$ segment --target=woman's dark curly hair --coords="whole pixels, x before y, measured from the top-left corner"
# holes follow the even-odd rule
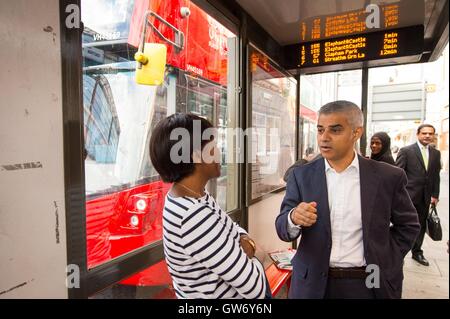
[[[149,151],[152,164],[161,177],[164,182],[172,183],[177,182],[190,175],[194,172],[195,165],[193,162],[192,155],[194,151],[194,145],[193,141],[194,135],[194,121],[198,121],[200,125],[201,138],[205,130],[214,126],[207,120],[194,114],[176,113],[164,119],[159,122],[153,131],[150,141]],[[181,139],[179,135],[177,139],[170,139],[171,133],[178,128],[185,128],[189,134],[190,146],[190,158],[189,162],[174,163],[171,158],[171,151],[173,146],[181,141]],[[201,139],[201,149],[210,141]]]

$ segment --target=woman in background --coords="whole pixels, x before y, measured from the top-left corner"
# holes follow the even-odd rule
[[[391,146],[391,142],[390,138],[388,134],[384,132],[378,132],[372,136],[370,145],[371,151],[371,159],[388,163],[388,164],[395,165],[395,162],[392,155],[390,147]]]

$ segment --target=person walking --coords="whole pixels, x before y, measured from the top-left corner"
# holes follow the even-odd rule
[[[429,266],[429,262],[424,256],[422,246],[426,230],[426,222],[429,211],[430,203],[435,205],[439,202],[440,182],[441,158],[441,153],[430,145],[434,141],[435,129],[431,124],[421,124],[417,130],[417,142],[413,144],[400,149],[396,161],[396,165],[405,171],[408,179],[407,190],[416,209],[421,228],[418,236],[412,249],[412,258],[422,265]]]
[[[391,140],[388,134],[384,132],[377,132],[372,136],[370,145],[371,151],[371,159],[378,161],[382,161],[391,165],[396,165],[392,155],[391,148]]]

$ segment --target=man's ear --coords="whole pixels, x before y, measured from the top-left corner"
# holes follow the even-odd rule
[[[364,128],[362,127],[358,127],[354,132],[355,142],[359,140],[362,136],[364,131]]]

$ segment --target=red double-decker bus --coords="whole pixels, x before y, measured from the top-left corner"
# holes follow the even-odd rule
[[[83,42],[83,82],[85,157],[87,254],[88,268],[92,269],[110,260],[162,239],[162,212],[165,196],[170,186],[162,182],[151,164],[148,152],[148,144],[153,128],[160,119],[174,112],[191,112],[207,118],[220,128],[227,127],[227,67],[228,43],[236,37],[228,30],[189,1],[183,0],[162,1],[130,0],[100,1],[83,1],[82,18],[84,23]],[[166,44],[168,49],[167,68],[164,85],[156,87],[136,85],[134,78],[136,64],[132,59],[139,45],[145,14],[149,9],[179,30],[174,31],[159,19],[151,18],[147,21],[166,38],[173,39],[181,34],[183,49],[177,48],[167,42],[149,27],[144,41]],[[170,283],[170,278],[163,262],[121,283],[133,285],[157,285]],[[226,208],[226,199],[218,189],[226,188],[227,170],[223,163],[222,176],[214,185],[210,185],[211,191],[217,194],[222,206]],[[190,14],[187,18],[181,15],[181,8],[188,8]],[[222,137],[219,143],[225,155],[226,140]],[[99,20],[97,14],[101,10],[103,19]]]

